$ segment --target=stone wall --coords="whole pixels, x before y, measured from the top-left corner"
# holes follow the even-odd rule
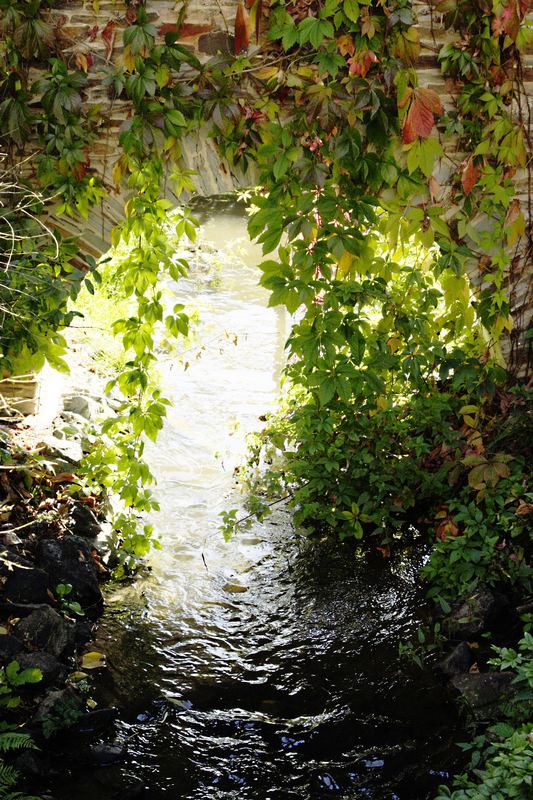
[[[128,101],[110,99],[106,90],[101,84],[102,71],[109,63],[120,64],[123,54],[122,31],[128,24],[126,4],[111,0],[63,0],[57,4],[52,13],[65,39],[65,54],[73,67],[84,56],[90,56],[88,102],[101,105],[103,122],[100,134],[91,151],[91,163],[111,187],[112,166],[120,154],[118,139],[120,126],[132,111]],[[220,51],[231,50],[233,46],[233,29],[238,0],[186,0],[187,6],[180,29],[180,42],[192,48],[202,61]],[[417,65],[420,85],[434,87],[446,107],[453,107],[453,99],[449,83],[441,76],[437,61],[437,53],[443,44],[454,39],[455,33],[444,30],[440,15],[434,11],[431,1],[414,0],[422,49]],[[232,173],[227,163],[223,162],[204,131],[197,136],[189,137],[184,145],[184,158],[187,167],[197,171],[196,184],[199,193],[207,195],[229,191],[244,184],[242,177]],[[54,221],[66,232],[80,234],[87,252],[98,255],[107,247],[111,227],[122,217],[123,198],[115,194],[94,212],[82,228],[63,218]],[[533,295],[530,263],[519,274],[513,275],[513,315],[515,319],[515,330],[508,345],[513,348],[513,340],[518,340],[531,319],[533,308]],[[172,0],[148,0],[147,9],[162,38],[169,26],[175,26],[183,4]],[[442,159],[438,180],[445,187],[462,159],[452,141],[446,144],[451,159]],[[524,77],[529,105],[530,120],[533,113],[533,52],[524,58]],[[524,209],[531,221],[531,193],[528,189],[528,177],[525,171],[518,178],[517,190]],[[473,274],[472,279],[479,284],[483,278]],[[522,343],[520,359],[524,360],[525,351]]]

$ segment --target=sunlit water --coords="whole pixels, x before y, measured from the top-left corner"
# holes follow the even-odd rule
[[[55,798],[112,798],[130,780],[142,781],[148,799],[167,798],[367,798],[401,800],[429,798],[454,762],[457,731],[453,707],[438,679],[400,663],[397,643],[412,636],[420,623],[422,598],[416,584],[417,558],[406,553],[387,562],[379,556],[357,560],[352,546],[315,543],[293,530],[289,513],[282,509],[271,519],[225,544],[218,530],[220,511],[236,504],[233,471],[245,452],[245,433],[260,427],[259,417],[273,405],[278,392],[288,321],[280,310],[267,308],[268,296],[257,286],[259,253],[246,241],[244,219],[235,210],[217,214],[204,224],[201,237],[219,249],[220,268],[208,276],[201,269],[180,287],[180,301],[198,307],[201,320],[197,338],[180,361],[161,356],[162,379],[175,402],[159,444],[150,454],[162,507],[156,521],[164,547],[152,560],[152,578],[110,597],[110,611],[102,624],[98,646],[107,652],[110,669],[99,694],[124,709],[113,734],[129,748],[123,763],[94,770],[74,763],[52,787]]]

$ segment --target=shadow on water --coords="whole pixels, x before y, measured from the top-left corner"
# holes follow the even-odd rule
[[[388,560],[371,556],[359,557],[351,544],[313,542],[294,531],[285,509],[225,545],[218,531],[218,511],[234,504],[232,474],[245,449],[245,431],[254,429],[276,395],[288,322],[278,310],[267,308],[268,297],[256,286],[258,255],[245,240],[242,216],[230,207],[205,220],[197,257],[219,259],[217,286],[192,280],[179,288],[182,302],[196,302],[200,311],[199,341],[211,342],[185,371],[170,364],[162,376],[176,401],[161,444],[150,456],[159,479],[162,510],[157,522],[165,548],[153,561],[152,577],[109,597],[109,612],[101,624],[98,645],[108,655],[109,669],[100,689],[102,699],[119,704],[123,712],[113,734],[128,749],[121,763],[96,769],[75,764],[75,755],[51,789],[56,800],[104,800],[141,796],[150,800],[226,798],[372,798],[376,800],[421,800],[432,797],[444,774],[456,766],[454,741],[462,738],[454,707],[440,681],[430,672],[416,672],[398,658],[398,643],[413,635],[424,616],[424,600],[416,580],[421,554],[407,551]],[[119,793],[130,781],[133,793]]]

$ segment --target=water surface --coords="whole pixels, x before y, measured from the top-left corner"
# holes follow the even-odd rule
[[[226,545],[218,531],[220,511],[239,503],[233,472],[245,452],[245,433],[260,427],[259,417],[272,407],[278,393],[288,321],[283,312],[267,307],[268,295],[257,286],[259,253],[247,242],[243,215],[231,208],[205,220],[191,279],[179,285],[180,301],[197,307],[201,318],[197,337],[179,359],[162,354],[161,367],[164,382],[175,403],[162,436],[149,456],[158,478],[162,509],[156,521],[164,547],[152,560],[152,576],[134,587],[118,591],[110,598],[110,610],[101,626],[99,644],[109,657],[110,671],[103,692],[124,709],[115,734],[129,748],[124,763],[92,772],[72,766],[55,790],[57,798],[113,798],[124,781],[141,781],[148,800],[227,798],[373,798],[377,800],[421,800],[432,797],[443,776],[454,764],[454,742],[459,736],[453,705],[432,672],[419,673],[398,660],[398,643],[412,636],[423,618],[423,600],[416,580],[419,556],[406,552],[391,559],[357,556],[353,546],[312,541],[293,529],[289,512],[281,507],[265,525],[258,524]]]

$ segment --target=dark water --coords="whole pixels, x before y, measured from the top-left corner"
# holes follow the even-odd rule
[[[110,669],[102,678],[99,697],[123,708],[112,738],[128,746],[123,762],[97,770],[83,765],[77,745],[63,761],[63,776],[51,781],[56,800],[124,797],[121,786],[144,786],[148,800],[227,798],[373,798],[377,800],[421,800],[432,797],[444,774],[456,767],[454,742],[462,738],[453,703],[432,671],[421,672],[398,659],[398,643],[413,636],[423,617],[423,601],[416,579],[420,556],[409,551],[390,559],[358,556],[351,545],[315,543],[293,530],[288,512],[280,509],[266,525],[258,525],[225,545],[218,531],[218,511],[238,502],[232,483],[233,466],[243,457],[246,430],[252,430],[276,395],[287,321],[278,311],[266,308],[266,298],[258,289],[252,254],[245,243],[242,219],[228,213],[207,224],[205,235],[215,243],[219,269],[185,285],[183,299],[200,307],[202,351],[193,344],[185,355],[189,367],[169,362],[163,376],[176,401],[161,445],[151,455],[164,505],[158,521],[165,548],[154,560],[152,578],[110,595],[110,611],[100,629],[98,648],[107,653]]]

